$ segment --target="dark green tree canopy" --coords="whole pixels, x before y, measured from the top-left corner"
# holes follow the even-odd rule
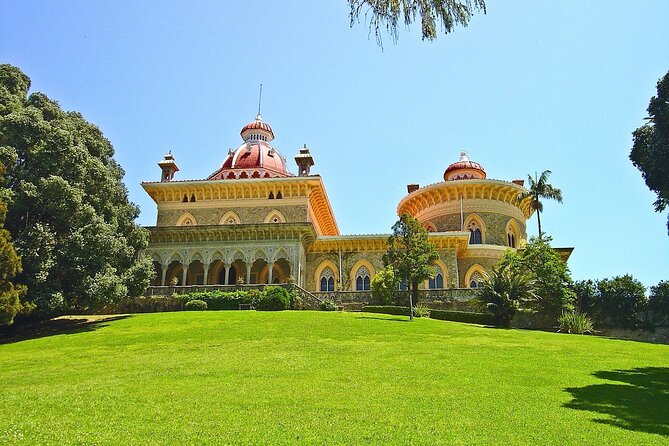
[[[657,82],[657,95],[651,98],[648,108],[648,123],[633,132],[633,147],[630,154],[630,160],[641,172],[648,188],[657,194],[657,199],[654,204],[655,212],[663,212],[669,205],[669,72]],[[666,226],[669,232],[669,215]]]
[[[114,301],[128,294],[135,295],[142,292],[153,272],[149,260],[138,257],[138,252],[147,246],[149,233],[134,222],[140,210],[128,200],[127,190],[122,182],[124,172],[113,158],[113,147],[96,126],[86,121],[79,113],[63,111],[57,103],[41,93],[28,94],[31,80],[17,68],[9,65],[0,65],[0,161],[7,167],[6,184],[10,194],[6,225],[23,260],[24,270],[18,279],[28,286],[28,296],[43,314],[53,314],[73,308],[84,308]]]
[[[474,12],[479,11],[486,12],[485,0],[348,0],[350,10],[351,26],[358,22],[362,14],[368,20],[369,18],[370,34],[373,30],[378,44],[382,46],[382,31],[384,27],[396,43],[399,35],[399,28],[403,23],[406,27],[420,20],[422,39],[436,40],[439,26],[447,34],[453,31],[457,25],[467,26]]]

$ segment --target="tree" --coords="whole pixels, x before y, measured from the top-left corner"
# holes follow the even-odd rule
[[[64,112],[57,103],[41,93],[28,94],[30,79],[17,68],[9,65],[0,65],[0,161],[7,167],[6,186],[11,193],[5,225],[15,241],[15,246],[23,261],[24,270],[17,279],[28,287],[28,298],[36,304],[39,314],[46,316],[74,309],[85,309],[116,301],[124,296],[141,294],[154,274],[150,259],[137,254],[148,244],[148,232],[134,223],[140,209],[128,201],[127,191],[122,182],[123,171],[113,158],[113,147],[98,128],[74,112]]]
[[[391,303],[398,289],[399,280],[395,273],[392,265],[388,265],[378,272],[373,278],[371,282],[371,293],[376,302],[382,305]]]
[[[555,323],[563,311],[572,311],[574,307],[574,293],[571,288],[572,282],[568,266],[557,251],[550,247],[551,237],[540,239],[532,236],[524,248],[516,251],[508,250],[500,262],[498,268],[504,268],[508,267],[511,274],[528,274],[533,281],[537,300],[531,304],[542,316]]]
[[[655,324],[669,321],[669,281],[660,281],[657,285],[650,288],[649,302],[648,303],[649,308]]]
[[[22,268],[20,259],[15,250],[11,242],[11,235],[4,227],[7,211],[7,203],[9,192],[6,188],[0,192],[0,325],[13,323],[14,318],[19,311],[29,308],[26,304],[22,304],[20,299],[26,292],[25,286],[13,284],[13,280],[17,274],[21,272]],[[5,167],[0,164],[0,179],[4,177]]]
[[[434,264],[438,257],[435,246],[428,239],[428,232],[418,221],[408,214],[402,214],[399,220],[392,226],[393,233],[388,240],[388,249],[383,258],[384,266],[392,266],[398,278],[405,280],[410,286],[410,319],[413,320],[413,306],[418,303],[418,283],[434,275]]]
[[[504,327],[508,327],[513,319],[518,309],[526,307],[532,302],[536,300],[536,295],[534,289],[535,283],[528,272],[521,273],[513,272],[509,264],[504,264],[497,268],[493,268],[489,276],[484,279],[483,286],[480,290],[479,299],[486,304],[487,309],[494,315],[500,325]]]
[[[528,191],[523,193],[518,197],[518,201],[530,200],[530,208],[536,211],[537,215],[539,238],[540,240],[542,238],[542,234],[540,218],[540,214],[543,210],[543,204],[540,199],[542,198],[553,199],[562,204],[562,194],[560,189],[555,188],[548,183],[548,178],[551,174],[551,170],[545,170],[537,179],[537,173],[533,179],[531,175],[528,175],[529,187]]]
[[[627,328],[634,328],[638,326],[643,312],[646,308],[648,302],[645,293],[646,289],[641,283],[630,275],[625,275],[609,279],[605,279],[598,281],[597,286],[598,290],[597,297],[594,307],[594,316],[601,326]]]
[[[408,28],[420,15],[420,20],[423,40],[433,40],[437,38],[437,28],[440,24],[445,34],[452,32],[457,25],[467,26],[475,11],[482,11],[485,15],[486,9],[485,0],[454,0],[450,1],[438,0],[348,0],[350,11],[351,26],[358,22],[362,13],[367,18],[370,13],[370,34],[373,29],[378,44],[382,45],[381,29],[385,27],[395,43],[398,38],[398,32],[401,20]]]
[[[630,154],[630,161],[640,170],[648,188],[657,194],[657,199],[654,203],[655,212],[663,212],[669,205],[669,72],[657,82],[657,96],[652,97],[647,109],[649,116],[647,117],[648,123],[636,129],[633,133],[633,147]],[[669,234],[669,215],[667,221],[667,228]]]

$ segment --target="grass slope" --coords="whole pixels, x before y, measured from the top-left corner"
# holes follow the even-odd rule
[[[667,444],[669,440],[669,346],[579,336],[501,329],[432,320],[405,322],[406,318],[365,313],[269,312],[230,311],[145,314],[98,325],[95,329],[0,345],[0,444],[80,445],[269,444],[557,444]]]

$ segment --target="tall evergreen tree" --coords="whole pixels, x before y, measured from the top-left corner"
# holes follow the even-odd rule
[[[150,261],[137,253],[148,244],[148,232],[134,223],[140,209],[128,201],[127,190],[122,182],[123,171],[113,158],[114,148],[97,127],[85,120],[79,113],[62,111],[57,103],[41,93],[28,94],[30,79],[17,68],[9,65],[0,65],[0,161],[7,167],[6,186],[13,195],[9,203],[6,225],[23,260],[24,270],[17,278],[28,287],[28,298],[34,302],[42,315],[49,315],[77,308],[87,308],[115,301],[126,295],[140,295],[154,273]]]
[[[402,214],[399,219],[392,227],[393,233],[388,240],[388,249],[382,258],[386,266],[391,265],[399,278],[404,279],[410,287],[411,305],[411,319],[413,319],[413,306],[418,303],[418,283],[434,275],[434,264],[438,257],[435,246],[428,239],[428,232],[418,221],[408,214]]]

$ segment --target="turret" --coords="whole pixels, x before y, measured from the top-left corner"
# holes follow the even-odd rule
[[[174,175],[179,169],[175,161],[175,159],[170,150],[158,164],[162,171],[161,182],[168,182],[173,180]]]
[[[298,176],[310,176],[310,167],[314,165],[313,157],[311,155],[309,150],[305,143],[302,149],[300,149],[299,154],[295,156],[295,161],[298,167]]]

